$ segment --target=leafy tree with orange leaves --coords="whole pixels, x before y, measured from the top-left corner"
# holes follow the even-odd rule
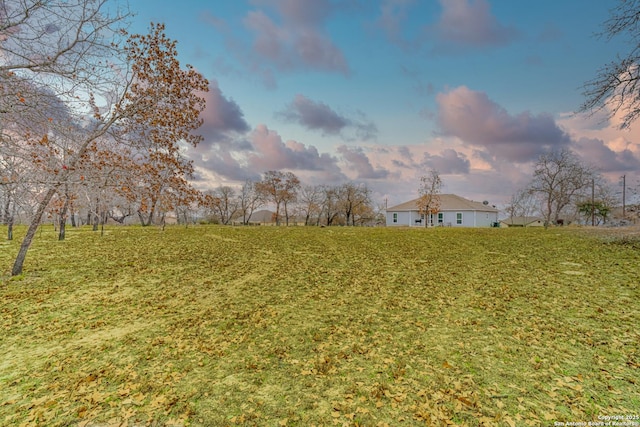
[[[143,225],[150,225],[157,208],[161,206],[164,211],[175,209],[177,204],[194,202],[197,198],[197,193],[186,180],[193,172],[193,164],[183,156],[181,150],[184,143],[195,147],[203,138],[193,132],[203,124],[199,114],[205,109],[205,99],[200,95],[208,90],[208,81],[192,67],[182,70],[177,57],[177,42],[166,37],[163,24],[151,24],[150,34],[132,36],[126,49],[135,77],[125,97],[126,101],[123,108],[125,132],[138,160],[135,168],[138,191],[133,193],[140,199],[138,214]]]
[[[65,62],[61,64],[58,77],[87,90],[89,94],[84,106],[90,109],[92,116],[81,128],[81,137],[64,158],[65,162],[61,167],[50,170],[57,178],[48,183],[24,238],[12,269],[12,275],[21,274],[26,255],[45,211],[60,187],[71,179],[92,155],[96,164],[109,164],[112,159],[99,157],[102,142],[110,138],[119,143],[131,148],[132,152],[142,154],[133,173],[148,172],[137,176],[149,179],[152,196],[174,203],[181,196],[170,195],[165,188],[187,187],[185,178],[191,171],[191,164],[185,160],[180,151],[182,143],[197,145],[201,137],[192,133],[201,125],[200,112],[204,109],[205,101],[199,94],[208,91],[208,81],[190,66],[183,70],[177,58],[176,42],[165,37],[163,25],[151,24],[150,34],[146,35],[131,35],[122,49],[103,38],[94,41],[97,52],[110,47],[112,55],[124,54],[124,68],[114,71],[114,64],[95,58],[90,44],[75,54],[76,65],[92,59],[94,74],[66,74]],[[25,74],[55,72],[56,51],[54,45],[51,60],[39,68],[23,65]],[[92,21],[88,18],[80,23],[79,31],[99,31],[110,21]],[[105,3],[74,0],[71,5],[100,8]],[[109,93],[106,106],[99,106],[94,93]],[[39,140],[44,151],[54,148],[45,133]],[[31,22],[29,16],[23,16],[32,26],[43,25],[47,22]],[[0,78],[16,71],[0,69]],[[96,19],[102,19],[98,10],[94,10]],[[38,2],[48,5],[58,2]],[[15,33],[20,35],[20,26]],[[7,34],[10,39],[14,33]],[[98,91],[109,88],[107,92]]]

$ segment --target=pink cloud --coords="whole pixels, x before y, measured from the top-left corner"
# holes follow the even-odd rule
[[[406,45],[406,43],[401,36],[404,28],[404,24],[408,16],[410,6],[415,3],[415,0],[383,0],[380,7],[380,17],[375,21],[375,26],[381,29],[392,42],[401,45]]]
[[[483,149],[494,157],[522,163],[536,159],[539,155],[548,150],[569,145],[571,140],[568,134],[558,126],[553,117],[547,114],[534,115],[528,112],[512,115],[482,92],[477,92],[462,86],[445,93],[438,94],[436,98],[438,109],[436,120],[443,135],[457,137],[466,145]]]
[[[351,170],[355,171],[358,179],[381,179],[389,177],[389,170],[382,168],[374,168],[367,155],[361,147],[356,147],[350,148],[345,145],[342,145],[337,148],[337,152],[341,154],[343,159],[347,162]]]
[[[434,168],[441,174],[468,174],[470,169],[470,162],[466,155],[453,149],[449,148],[444,149],[438,154],[432,154],[424,149],[420,151],[423,157],[418,161],[415,160],[415,154],[406,146],[398,146],[392,153],[391,162],[396,168],[423,171]]]
[[[590,138],[580,138],[575,145],[576,152],[588,163],[592,164],[598,168],[598,170],[604,173],[611,172],[627,172],[640,170],[640,157],[627,148],[620,151],[615,151],[606,145],[604,141],[600,139]]]
[[[515,28],[503,25],[491,14],[490,5],[487,0],[439,0],[443,10],[442,14],[438,22],[433,26],[428,28],[429,32],[435,35],[437,39],[437,51],[444,52],[461,49],[504,45],[509,43],[518,36],[518,32]]]
[[[256,171],[279,170],[284,169],[295,170],[322,171],[339,177],[343,176],[337,164],[337,159],[326,153],[319,153],[316,147],[308,146],[293,140],[284,142],[278,133],[269,129],[265,124],[260,124],[255,128],[250,137],[254,150],[246,156],[248,167]]]
[[[271,0],[269,1],[257,1],[253,4],[268,6],[275,11],[275,16],[281,20],[280,25],[263,10],[255,10],[248,13],[244,20],[245,26],[254,33],[253,50],[262,60],[266,60],[272,66],[281,71],[289,71],[297,69],[312,69],[349,74],[349,66],[342,52],[332,41],[323,29],[324,23],[333,10],[331,2],[324,0],[320,0],[312,2],[304,2],[289,0]],[[258,67],[265,68],[263,66],[253,64]]]

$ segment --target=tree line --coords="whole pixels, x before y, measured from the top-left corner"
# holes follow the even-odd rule
[[[371,197],[371,191],[366,185],[349,182],[333,185],[303,185],[293,172],[266,171],[260,181],[247,180],[239,190],[229,186],[222,186],[204,193],[204,201],[198,207],[198,211],[194,219],[223,224],[250,224],[254,213],[263,208],[271,208],[275,210],[271,219],[276,225],[290,225],[291,223],[321,226],[344,225],[374,225],[384,223],[384,215],[381,207],[374,206]],[[186,223],[188,219],[184,211],[181,221]]]
[[[614,187],[593,167],[580,160],[574,153],[567,149],[561,149],[541,155],[536,162],[532,179],[527,185],[513,194],[505,210],[510,217],[522,216],[522,217],[539,215],[543,218],[545,226],[567,224],[571,222],[577,222],[589,225],[599,225],[604,224],[611,219],[614,208],[620,206],[620,196]],[[623,217],[631,219],[633,215],[628,214],[635,211],[633,206],[629,206],[628,212],[623,212]]]

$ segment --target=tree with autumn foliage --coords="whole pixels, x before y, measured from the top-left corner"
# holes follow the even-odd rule
[[[122,109],[123,117],[123,129],[138,161],[136,169],[137,191],[132,189],[132,194],[137,195],[140,203],[138,213],[144,226],[151,224],[155,212],[160,206],[164,212],[175,209],[177,205],[197,200],[197,193],[187,181],[193,172],[192,163],[185,158],[181,151],[184,143],[195,147],[203,138],[193,132],[203,124],[199,114],[205,109],[205,99],[200,95],[208,91],[208,81],[190,65],[183,71],[177,58],[177,43],[164,35],[164,25],[152,23],[150,35],[135,35],[130,38],[126,50],[131,63],[134,78],[126,94]]]
[[[437,214],[440,208],[440,196],[443,184],[438,171],[432,168],[428,173],[420,178],[419,197],[417,203],[419,212],[424,219],[424,226],[426,227],[430,225],[429,217],[434,214]]]
[[[149,172],[140,176],[149,180],[150,193],[167,209],[184,199],[185,178],[191,171],[191,164],[182,157],[180,150],[182,143],[196,145],[202,137],[192,133],[201,125],[200,112],[204,109],[205,99],[198,94],[208,91],[208,83],[192,66],[183,71],[177,59],[176,42],[165,37],[163,25],[152,24],[149,35],[132,35],[122,47],[113,38],[123,32],[115,27],[123,18],[124,14],[108,15],[104,1],[75,0],[74,1],[28,2],[15,4],[15,9],[5,8],[0,36],[5,61],[0,66],[0,75],[3,91],[14,92],[15,104],[22,108],[29,99],[14,82],[26,80],[37,88],[45,88],[64,103],[75,103],[74,145],[60,150],[59,142],[64,138],[52,138],[49,129],[40,129],[58,124],[53,117],[35,122],[34,126],[21,132],[15,139],[24,146],[24,141],[32,141],[27,153],[49,177],[12,269],[12,275],[21,274],[26,255],[37,229],[48,206],[60,189],[74,179],[84,164],[101,152],[101,145],[106,139],[129,148],[139,156],[137,160],[138,171]],[[46,27],[62,15],[69,19],[50,28],[65,28],[67,32],[50,35]],[[44,111],[34,102],[29,111],[34,117],[41,117]],[[23,41],[35,34],[43,34],[33,46]],[[106,165],[113,159],[103,159]],[[93,164],[101,164],[99,157]],[[59,8],[53,14],[50,8]]]

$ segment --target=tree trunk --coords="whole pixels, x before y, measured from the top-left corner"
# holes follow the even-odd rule
[[[59,219],[59,231],[58,240],[61,241],[65,240],[66,223],[66,219],[62,214]]]
[[[100,221],[101,225],[101,236],[104,236],[104,225],[107,219],[107,215],[106,211],[101,213],[101,217]]]
[[[142,226],[145,227],[151,225],[153,221],[154,212],[153,208],[145,219],[145,215],[142,211],[138,210],[138,215]]]
[[[11,214],[10,213],[11,201],[10,192],[7,192],[7,196],[4,208],[4,212],[3,217],[1,222],[5,224],[8,224],[10,219]]]
[[[34,217],[31,222],[24,238],[21,244],[19,251],[12,268],[12,277],[22,273],[23,267],[27,252],[32,242],[46,208],[57,191],[58,185],[49,189],[40,203]]]
[[[288,228],[289,224],[289,217],[287,204],[285,201],[284,205],[285,219],[285,224]]]
[[[61,241],[65,240],[66,223],[68,207],[69,205],[69,199],[68,194],[65,194],[65,201],[59,215],[59,233],[58,240]]]
[[[276,206],[276,219],[275,217],[276,222],[276,226],[279,226],[280,224],[280,203],[277,203]]]
[[[13,232],[14,216],[12,215],[10,215],[7,221],[7,240],[13,240]]]

